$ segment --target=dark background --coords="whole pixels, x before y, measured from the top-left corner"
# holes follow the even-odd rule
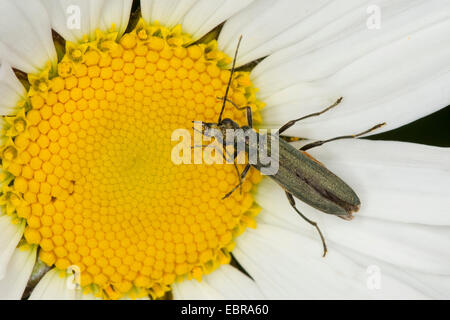
[[[445,147],[450,147],[450,106],[449,106],[435,113],[400,128],[390,131],[368,137],[367,139],[376,140],[389,140],[411,142],[436,146]]]

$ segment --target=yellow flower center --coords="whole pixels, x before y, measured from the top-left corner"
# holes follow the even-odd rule
[[[119,298],[132,290],[158,298],[164,295],[172,283],[188,278],[199,279],[222,264],[229,263],[234,240],[246,227],[255,225],[253,218],[259,211],[249,191],[259,180],[259,174],[253,170],[243,186],[243,192],[236,191],[230,198],[222,200],[223,196],[239,182],[233,164],[195,165],[175,165],[171,160],[171,151],[176,142],[171,141],[171,133],[178,128],[191,128],[193,120],[216,122],[222,102],[216,98],[224,95],[230,72],[224,68],[231,60],[217,49],[216,42],[188,45],[192,39],[182,32],[179,26],[171,29],[139,22],[136,28],[116,42],[116,33],[98,34],[95,41],[79,44],[68,43],[65,56],[58,64],[57,71],[50,77],[48,69],[39,75],[30,76],[29,102],[21,105],[16,115],[6,120],[3,131],[2,166],[9,178],[4,179],[1,203],[12,214],[26,220],[25,238],[28,243],[40,245],[40,259],[48,265],[63,270],[76,265],[81,272],[81,284],[84,289],[106,298]],[[247,72],[236,72],[229,96],[237,105],[249,105],[257,115],[262,104],[257,100]],[[245,114],[230,107],[224,115],[242,124],[246,122]]]

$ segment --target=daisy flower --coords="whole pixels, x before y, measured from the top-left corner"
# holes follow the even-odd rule
[[[322,259],[320,240],[313,227],[305,223],[291,208],[281,188],[252,170],[240,191],[223,201],[221,197],[239,182],[233,165],[175,165],[171,160],[171,133],[177,128],[191,128],[193,120],[216,121],[230,74],[229,68],[239,37],[243,37],[229,96],[236,105],[252,107],[259,128],[278,128],[288,121],[318,111],[344,96],[340,106],[319,117],[310,118],[288,130],[287,135],[313,140],[360,132],[382,122],[388,123],[382,130],[393,130],[450,104],[450,3],[445,0],[346,0],[295,1],[291,0],[142,0],[134,4],[129,0],[4,0],[0,1],[0,107],[2,118],[1,144],[0,243],[0,299],[66,299],[177,299],[450,298],[450,153],[448,149],[398,142],[357,140],[337,141],[312,150],[311,154],[351,185],[361,199],[361,209],[350,222],[327,215],[297,201],[298,208],[308,217],[318,222],[328,242],[329,254]],[[245,113],[228,107],[224,116],[245,124]]]

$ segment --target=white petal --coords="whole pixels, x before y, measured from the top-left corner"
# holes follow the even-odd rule
[[[182,282],[174,284],[172,288],[174,299],[179,300],[223,300],[224,298],[216,289],[204,283],[200,283],[195,280],[186,280]]]
[[[417,280],[419,282],[423,285],[424,284],[429,288],[430,283],[433,289],[436,293],[430,292],[429,296],[435,296],[436,299],[450,299],[450,277],[446,276],[433,275],[425,274],[413,273],[412,276],[414,276]],[[426,290],[424,287],[422,290]]]
[[[361,209],[352,221],[346,221],[322,213],[297,200],[297,206],[305,215],[318,223],[328,241],[389,263],[406,270],[439,275],[450,275],[450,254],[448,250],[450,243],[450,218],[448,212],[450,205],[450,149],[431,147],[406,143],[356,140],[331,143],[320,148],[312,149],[311,154],[317,158],[352,187],[361,199]],[[318,241],[318,237],[313,228],[306,224],[290,207],[282,190],[267,178],[258,188],[256,195],[257,202],[267,210],[267,214],[261,214],[260,219],[267,223],[307,234]]]
[[[379,298],[403,299],[408,298],[422,298],[426,297],[414,288],[390,276],[389,273],[383,274],[383,286],[381,290],[372,290],[367,284],[367,266],[360,265],[339,252],[334,245],[330,245],[330,251],[326,258],[321,258],[321,244],[307,237],[281,228],[259,223],[256,230],[249,229],[237,239],[237,246],[233,253],[238,260],[254,279],[266,296],[273,299],[350,299]]]
[[[255,0],[229,0],[227,1],[215,0],[141,0],[142,17],[148,22],[158,21],[164,25],[171,26],[181,23],[184,31],[188,32],[196,39],[200,38],[215,27],[247,6]]]
[[[0,115],[8,115],[13,111],[20,99],[24,98],[26,95],[26,90],[17,78],[12,70],[10,66],[7,62],[3,62],[0,66],[0,97],[3,97],[0,101]]]
[[[384,291],[390,291],[395,290],[395,287],[388,288],[387,286],[392,286],[393,282],[385,281],[384,275],[387,275],[400,281],[417,290],[426,296],[435,299],[448,299],[450,296],[450,277],[443,275],[436,275],[423,273],[402,269],[372,257],[362,254],[350,249],[340,247],[339,251],[347,257],[358,263],[361,266],[366,268],[366,272],[368,276],[376,270],[380,271],[380,290],[382,287]]]
[[[73,285],[73,276],[65,276],[61,277],[61,270],[53,269],[47,272],[34,289],[30,296],[30,300],[86,300],[97,299],[91,294],[83,294],[80,289],[76,289]]]
[[[207,276],[204,276],[201,282],[194,280],[187,280],[173,285],[173,292],[174,298],[178,300],[209,299],[234,300],[263,299],[264,297],[262,293],[256,285],[255,282],[235,268],[229,265],[224,265]]]
[[[33,269],[36,259],[37,246],[34,246],[31,250],[23,250],[19,248],[15,249],[14,253],[8,266],[5,278],[0,281],[0,300],[18,300],[21,298]]]
[[[79,41],[86,35],[91,38],[95,35],[95,30],[101,26],[102,9],[104,5],[105,0],[41,0],[41,1],[47,9],[51,20],[52,26],[64,39],[73,42]],[[110,18],[105,18],[105,22],[109,22]],[[109,10],[105,13],[110,14]],[[115,22],[119,23],[120,21]]]
[[[311,154],[319,159],[331,170],[350,183],[353,188],[357,190],[362,202],[361,211],[356,215],[400,222],[442,226],[450,226],[450,215],[447,209],[450,208],[450,148],[442,148],[410,143],[386,141],[344,140],[327,144],[310,150]]]
[[[172,27],[182,22],[183,18],[186,14],[195,4],[199,0],[141,0],[141,10],[142,16],[147,23],[152,23],[157,21],[163,25],[170,27]]]
[[[7,268],[16,247],[22,237],[24,230],[25,226],[25,222],[22,221],[20,224],[13,224],[12,219],[9,215],[0,216],[0,280],[5,277]]]
[[[124,33],[128,25],[132,4],[132,0],[109,0],[106,1],[102,10],[102,26],[103,30],[108,30],[111,28],[112,24],[116,24],[116,29],[119,33],[119,37]]]
[[[186,31],[193,35],[194,39],[197,39],[201,37],[218,25],[252,3],[255,0],[233,0],[223,1],[200,0],[196,4],[187,14],[184,18],[182,24]]]
[[[409,143],[382,141],[373,141],[358,139],[332,142],[308,151],[329,169],[343,179],[356,191],[362,202],[361,210],[355,215],[399,222],[441,226],[450,226],[450,215],[447,210],[450,206],[450,148],[441,148]],[[272,210],[280,209],[280,203],[266,197],[276,192],[275,198],[284,195],[284,191],[278,191],[273,183],[267,178],[258,187],[256,195],[259,202],[266,208]],[[286,201],[281,202],[288,205],[282,208],[290,208]],[[296,142],[295,147],[301,147]]]
[[[240,52],[238,59],[238,65],[242,65],[262,57],[272,54],[280,49],[296,43],[306,38],[326,25],[357,4],[360,0],[335,1],[321,0],[316,1],[266,0],[260,0],[253,3],[226,22],[219,37],[219,47],[230,55],[234,54],[239,36],[243,36]]]
[[[28,73],[35,73],[39,70],[44,68],[47,62],[51,62],[55,64],[57,60],[56,52],[53,44],[49,19],[44,8],[42,6],[39,1],[31,0],[16,1],[14,0],[4,0],[0,2],[0,57],[14,67]]]
[[[262,113],[263,119],[268,119],[264,125],[268,127],[278,127],[288,121],[323,109],[341,96],[345,97],[343,103],[333,110],[318,117],[308,119],[289,130],[287,134],[313,138],[321,138],[348,133],[348,129],[360,132],[378,123],[387,122],[386,126],[376,132],[380,132],[393,129],[425,116],[450,104],[450,93],[447,89],[450,81],[450,45],[447,40],[450,32],[449,3],[438,0],[422,2],[392,1],[382,6],[382,22],[380,30],[368,30],[362,18],[366,7],[360,7],[298,44],[274,54],[259,64],[252,72],[253,81],[260,90],[260,97],[268,104]],[[338,30],[343,32],[338,36],[332,37]]]

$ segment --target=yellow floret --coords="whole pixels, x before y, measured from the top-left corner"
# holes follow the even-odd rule
[[[216,122],[222,103],[217,97],[224,94],[230,73],[222,68],[224,54],[217,51],[215,44],[192,44],[192,39],[177,28],[169,29],[156,25],[146,25],[141,21],[133,31],[124,35],[117,44],[101,42],[108,34],[91,43],[69,44],[66,56],[59,62],[56,77],[40,83],[47,85],[30,94],[31,110],[24,111],[14,124],[18,135],[3,145],[2,154],[13,182],[10,186],[16,195],[8,205],[13,206],[18,217],[26,220],[25,238],[28,243],[40,245],[40,259],[48,265],[63,269],[76,265],[82,272],[82,286],[92,286],[98,295],[109,298],[119,298],[131,291],[161,297],[175,281],[188,278],[200,279],[220,265],[229,263],[235,237],[247,226],[255,227],[254,214],[257,210],[250,193],[259,173],[252,171],[242,193],[238,191],[225,201],[220,199],[238,183],[234,166],[225,164],[203,165],[175,165],[170,157],[174,144],[171,140],[172,131],[179,128],[191,128],[193,120]],[[247,93],[254,89],[246,72],[236,72],[229,96],[237,105],[251,105],[256,115],[262,104]],[[236,111],[230,105],[223,114],[242,124],[246,123],[245,113]]]

